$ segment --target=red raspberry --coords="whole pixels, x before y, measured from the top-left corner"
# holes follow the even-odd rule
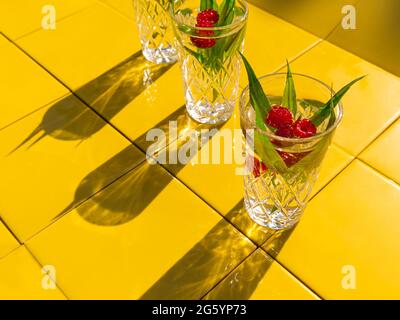
[[[214,39],[206,38],[194,37],[190,37],[191,41],[196,47],[201,48],[208,48],[212,47],[216,44],[216,40]],[[197,30],[196,33],[200,36],[206,37],[210,37],[214,35],[214,30],[210,29],[212,30]],[[196,24],[196,27],[204,27],[206,28],[213,27],[213,23],[205,21],[201,21]]]
[[[286,164],[289,168],[295,164],[299,161],[310,152],[293,153],[285,152],[277,150],[277,151]]]
[[[287,108],[277,105],[271,107],[271,109],[268,114],[265,120],[266,123],[271,126],[278,129],[284,127],[291,126],[293,123],[293,117],[291,113]]]
[[[284,126],[286,127],[282,127],[276,130],[275,135],[288,138],[293,138],[294,136],[293,131],[293,127],[291,126]],[[287,147],[291,145],[292,145],[292,143],[284,141],[277,140],[275,139],[271,139],[271,142],[275,145],[281,147]]]
[[[250,161],[252,161],[253,167],[253,171],[252,169],[253,176],[257,178],[258,177],[262,174],[268,170],[265,164],[256,158],[253,157]]]
[[[276,130],[275,135],[283,137],[291,138],[294,137],[293,128],[293,126],[291,125],[283,127],[282,127]]]
[[[209,22],[213,23],[211,24],[215,24],[217,23],[219,19],[219,15],[218,12],[212,9],[208,9],[201,11],[197,16],[197,23],[200,23],[204,21]]]
[[[311,137],[311,136],[315,135],[317,130],[314,124],[308,119],[299,119],[294,123],[293,128],[293,132],[296,137],[303,138]]]

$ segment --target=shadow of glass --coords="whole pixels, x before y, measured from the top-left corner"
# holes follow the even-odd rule
[[[111,226],[120,225],[132,220],[142,212],[157,196],[168,184],[174,178],[158,166],[152,165],[147,162],[144,162],[131,172],[119,179],[104,190],[95,195],[88,201],[76,209],[80,216],[88,222],[98,225],[105,226]]]
[[[279,230],[274,232],[271,237],[268,238],[262,246],[265,251],[274,258],[276,259],[287,241],[291,235],[297,227],[297,223],[293,228],[286,230]]]
[[[258,285],[263,279],[268,270],[274,262],[272,258],[268,257],[267,254],[262,252],[262,250],[258,249],[256,251],[234,270],[219,284],[208,294],[203,298],[206,300],[249,300],[257,288]]]
[[[262,245],[267,239],[274,235],[275,231],[264,227],[254,222],[250,217],[244,207],[243,199],[238,202],[236,206],[227,213],[225,217],[237,228],[258,245]]]
[[[129,174],[129,178],[125,177],[121,178],[124,183],[123,188],[118,180],[114,183],[119,187],[111,186],[99,194],[91,198],[92,204],[97,203],[97,205],[104,209],[104,215],[98,208],[86,214],[79,206],[78,211],[86,221],[99,225],[114,225],[128,222],[134,218],[143,211],[146,207],[167,185],[174,178],[161,168],[146,161],[145,163],[134,169],[133,173]],[[53,219],[57,219],[74,208],[86,198],[88,194],[94,194],[98,190],[105,187],[103,176],[109,176],[114,170],[117,175],[118,170],[127,166],[132,159],[131,155],[132,151],[127,148],[90,173],[82,180],[75,193],[74,200]],[[188,138],[185,134],[189,128],[193,130],[199,130],[205,126],[191,121],[186,112],[185,107],[180,109],[158,124],[156,128],[167,128],[170,120],[176,120],[178,124],[178,137],[174,146],[178,148],[186,142]],[[170,145],[166,145],[163,149],[157,151],[157,155],[162,157],[163,153],[168,159],[170,152]],[[147,144],[144,133],[137,141],[143,147]],[[176,173],[186,165],[178,164],[174,166],[174,173]],[[197,144],[199,150],[206,141],[204,140]],[[114,188],[118,188],[120,192],[113,192]],[[112,196],[120,201],[113,201]],[[156,172],[160,173],[160,177],[157,177]],[[115,217],[112,216],[112,212],[115,212]],[[196,152],[190,155],[194,157]],[[137,194],[131,194],[134,190]],[[134,203],[131,199],[135,199]]]
[[[153,82],[163,75],[173,65],[157,65],[147,62],[139,51],[113,68],[76,90],[75,93],[67,96],[58,101],[47,110],[41,122],[24,141],[13,150],[14,151],[26,144],[30,143],[29,148],[47,135],[60,140],[83,140],[91,136],[103,128],[107,123],[102,119],[94,114],[91,108],[83,108],[83,103],[75,96],[78,96],[107,120],[111,119],[140,94]]]
[[[262,252],[258,249],[240,265],[233,271],[219,284],[204,297],[206,299],[241,300],[249,300],[260,282],[268,271],[274,260],[264,252]],[[284,230],[274,230],[263,227],[252,221],[243,205],[243,201],[241,201],[227,214],[226,218],[230,221],[247,236],[259,245],[263,244],[263,249],[269,253],[273,252],[273,257],[277,256],[290,236],[294,229]]]
[[[225,276],[242,261],[254,250],[254,246],[230,225],[226,221],[222,220],[216,225],[168,271],[150,288],[146,291],[140,299],[144,300],[161,299],[165,300],[170,299],[199,299],[203,296]]]
[[[131,144],[90,173],[81,181],[77,189],[76,189],[73,201],[56,216],[52,220],[56,220],[66,213],[70,211],[86,200],[90,197],[109,185],[122,176],[130,171],[143,161],[143,154]]]

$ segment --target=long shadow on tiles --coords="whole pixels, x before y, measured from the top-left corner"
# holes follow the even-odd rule
[[[173,175],[167,174],[157,177],[158,170],[166,171],[157,164],[150,164],[147,160],[143,164],[133,170],[132,174],[122,178],[123,184],[118,181],[115,182],[118,187],[112,187],[112,193],[102,192],[91,199],[91,201],[102,207],[107,214],[88,214],[78,209],[83,218],[92,223],[99,225],[113,225],[125,223],[133,219],[145,209],[151,202],[168,184],[173,179]],[[75,193],[74,200],[53,219],[58,219],[60,216],[73,209],[79,201],[87,194],[95,194],[99,187],[104,184],[101,177],[110,175],[110,171],[114,170],[118,173],[120,168],[128,163],[131,155],[130,147],[127,147],[118,154],[97,168],[86,176],[79,185]],[[169,121],[177,121],[177,136],[174,145],[174,150],[185,145],[194,145],[196,148],[195,152],[189,154],[188,160],[194,157],[197,153],[208,140],[202,140],[198,137],[200,130],[206,126],[196,123],[189,118],[184,107],[180,108],[154,127],[168,132]],[[153,147],[154,153],[148,154],[156,160],[164,157],[168,160],[171,151],[170,144],[161,143],[159,147],[157,146],[160,141],[157,141]],[[144,152],[151,142],[146,141],[146,133],[134,141]],[[177,164],[172,165],[174,172],[179,172],[186,165],[178,162]],[[113,197],[119,200],[114,202]],[[100,212],[98,209],[92,212]],[[111,215],[112,211],[116,215]]]
[[[173,65],[158,65],[152,64],[145,60],[140,51],[127,59],[105,73],[76,90],[75,94],[68,95],[57,102],[48,109],[39,125],[13,151],[25,145],[29,144],[29,148],[46,136],[50,136],[56,139],[65,140],[83,140],[88,138],[103,128],[107,123],[102,119],[94,114],[90,108],[83,108],[77,106],[80,102],[77,96],[99,113],[105,119],[110,120],[140,94],[154,81],[163,75]]]
[[[223,219],[202,239],[178,261],[153,285],[145,292],[141,298],[146,300],[159,299],[199,299],[203,297],[207,299],[249,299],[267,272],[273,261],[270,257],[261,256],[254,253],[240,264],[243,258],[255,249],[250,250],[248,245],[234,228]],[[276,231],[263,228],[269,235],[266,245],[273,243],[275,252],[278,253],[294,229],[283,231]],[[235,215],[242,201],[231,210],[227,217]],[[240,215],[236,221],[240,219],[247,220],[247,216]],[[251,227],[255,226],[254,222]]]

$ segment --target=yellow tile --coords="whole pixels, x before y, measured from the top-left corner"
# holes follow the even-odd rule
[[[133,21],[126,18],[100,3],[98,3],[76,14],[61,21],[57,25],[57,29],[50,32],[42,30],[16,41],[27,51],[71,88],[76,89],[92,80],[113,67],[140,49],[137,32]]]
[[[361,75],[369,75],[352,87],[343,99],[344,111],[344,118],[335,135],[334,141],[340,146],[354,155],[356,155],[372,141],[400,114],[400,110],[398,102],[400,98],[400,79],[365,61],[345,51],[324,41],[295,61],[292,65],[292,71],[310,75],[323,81],[329,85],[333,83],[334,89],[338,89],[350,81]]]
[[[46,283],[45,275],[42,271],[41,267],[33,258],[23,245],[16,250],[0,261],[0,299],[3,300],[25,299],[30,300],[64,300],[66,298],[57,287],[44,289],[41,282]]]
[[[396,123],[385,132],[364,151],[360,156],[361,159],[367,162],[375,168],[379,170],[386,175],[393,179],[398,183],[400,183],[400,169],[399,165],[400,161],[400,152],[399,148],[400,138],[400,119]]]
[[[132,0],[100,0],[103,2],[121,13],[132,19],[134,19],[134,15],[133,2]]]
[[[14,238],[12,234],[8,231],[4,224],[0,221],[0,259],[2,258],[14,249],[18,247],[19,245],[18,241]]]
[[[4,32],[10,39],[15,39],[36,30],[42,29],[42,20],[46,15],[46,11],[42,14],[42,10],[45,5],[53,5],[56,11],[56,21],[82,10],[96,1],[92,0],[54,0],[50,1],[44,0],[14,0],[12,1],[1,1],[0,6],[0,30]]]
[[[211,300],[219,299],[220,300],[246,300],[250,299],[259,300],[313,300],[319,298],[302,284],[268,255],[260,249],[258,249],[233,271],[204,298]]]
[[[185,104],[181,75],[179,65],[174,65],[171,69],[167,71],[162,75],[163,70],[157,71],[157,67],[152,68],[155,79],[158,73],[159,78],[148,86],[120,112],[111,121],[113,124],[133,140],[137,139],[140,135],[145,134],[148,130],[167,117],[172,113]]]
[[[336,145],[332,144],[328,150],[321,166],[320,174],[312,191],[311,196],[313,196],[332,180],[335,176],[345,168],[354,158],[349,154]]]
[[[245,55],[251,63],[257,74],[259,76],[276,71],[281,66],[285,64],[286,58],[290,60],[320,40],[318,38],[291,24],[267,12],[252,5],[249,5],[249,17],[245,39]],[[247,85],[247,75],[243,69],[241,83],[243,87]]]
[[[45,226],[65,210],[73,207],[132,168],[144,159],[142,153],[73,96],[69,96],[60,100],[48,107],[44,108],[8,127],[0,132],[0,173],[2,180],[0,187],[0,212],[5,221],[20,239],[24,240]]]
[[[279,261],[322,297],[330,299],[400,299],[400,283],[399,270],[400,252],[397,245],[399,237],[398,227],[400,207],[400,187],[357,160],[356,160],[337,177],[320,193],[311,201],[301,221],[293,231],[277,233],[277,236],[268,240],[264,246]]]
[[[1,54],[0,65],[0,79],[2,106],[0,109],[0,129],[14,121],[34,111],[59,97],[66,94],[69,91],[60,84],[7,39],[0,35],[0,50]]]
[[[149,164],[145,162],[130,173],[117,181],[82,205],[30,240],[27,244],[41,263],[54,265],[58,271],[58,282],[68,296],[72,298],[110,299],[199,298],[212,288],[219,280],[233,269],[253,250],[254,246],[201,200],[159,166]]]
[[[318,1],[311,0],[291,1],[275,1],[251,0],[251,2],[268,11],[275,15],[279,16],[289,22],[313,33],[324,39],[343,18],[342,9],[345,5],[354,5],[360,1],[354,0],[336,0],[332,1],[328,0]],[[357,10],[357,15],[360,16],[359,13]],[[355,32],[352,29],[350,33]]]

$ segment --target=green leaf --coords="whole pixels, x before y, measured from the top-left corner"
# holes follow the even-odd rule
[[[202,11],[208,9],[217,9],[218,7],[216,1],[212,0],[201,0],[200,5],[200,10]]]
[[[326,136],[321,138],[321,140],[317,143],[312,151],[291,167],[289,169],[289,173],[293,174],[299,172],[304,171],[306,172],[319,165],[322,161],[331,141],[331,136]]]
[[[177,10],[177,13],[179,13],[183,15],[188,15],[192,14],[192,10],[189,8],[184,8],[186,9],[181,9]]]
[[[288,61],[287,62],[287,73],[285,87],[282,102],[283,106],[286,106],[292,113],[294,118],[296,118],[297,107],[296,100],[296,93],[293,79],[292,75]]]
[[[332,111],[339,102],[344,95],[350,88],[351,86],[366,76],[362,76],[352,81],[343,87],[327,102],[326,102],[324,106],[312,116],[310,120],[312,121],[315,126],[319,126],[326,118],[330,116]]]
[[[287,168],[285,163],[280,156],[276,151],[274,147],[270,141],[269,138],[263,135],[256,130],[254,130],[254,143],[255,151],[260,157],[262,161],[269,169],[273,168],[279,172],[286,172]]]
[[[205,62],[204,61],[204,57],[200,53],[196,52],[185,46],[182,47],[187,51],[188,51],[188,53],[192,55],[201,63]]]
[[[244,16],[245,14],[245,12],[242,8],[235,6],[233,10],[236,17],[237,16]]]
[[[223,0],[223,1],[219,7],[219,20],[217,24],[217,26],[224,26],[229,24],[233,21],[234,14],[235,0]],[[230,22],[228,22],[230,18],[231,19],[232,19]]]
[[[241,56],[245,66],[247,72],[249,84],[250,99],[252,104],[255,100],[259,106],[260,106],[261,110],[260,112],[264,120],[267,114],[270,110],[271,109],[271,105],[261,86],[261,85],[256,76],[251,66],[247,60],[243,55],[243,54],[239,52]]]
[[[264,121],[265,117],[271,106],[252,68],[244,56],[238,51],[242,58],[247,71],[249,82],[249,86],[250,102],[255,111],[256,117],[256,127],[264,132],[266,128]],[[268,138],[262,134],[256,129],[254,132],[254,145],[256,153],[260,156],[262,160],[268,168],[273,168],[281,172],[285,171],[287,169],[286,165]]]
[[[299,102],[299,103],[304,109],[313,107],[319,109],[326,105],[325,104],[317,100],[311,99],[301,99]]]

